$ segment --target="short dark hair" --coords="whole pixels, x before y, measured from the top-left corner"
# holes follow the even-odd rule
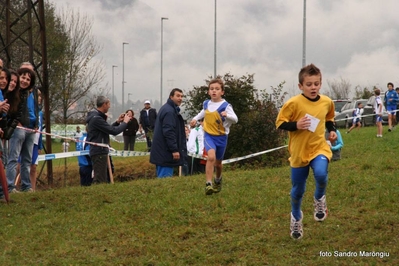
[[[320,69],[313,64],[311,64],[306,66],[301,69],[298,75],[298,79],[300,84],[303,84],[304,78],[306,75],[311,76],[315,76],[320,75],[320,80],[322,76]]]
[[[171,90],[173,91],[170,92],[169,98],[170,97],[174,96],[176,91],[182,93],[184,92],[182,90],[178,88],[175,88]]]
[[[374,92],[376,96],[379,96],[381,91],[379,90],[381,89],[375,89]]]
[[[387,87],[390,85],[393,87],[394,87],[394,84],[392,82],[388,82]]]

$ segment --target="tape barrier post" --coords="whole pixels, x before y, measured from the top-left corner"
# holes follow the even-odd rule
[[[113,184],[114,184],[114,180],[112,170],[110,159],[110,157],[108,154],[107,159],[108,168],[110,179],[110,183]]]

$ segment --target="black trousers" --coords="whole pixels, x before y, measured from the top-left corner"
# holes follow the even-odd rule
[[[93,170],[94,172],[93,184],[101,183],[109,183],[110,181],[109,177],[108,176],[108,168],[107,170],[108,163],[107,154],[98,154],[100,155],[95,155],[91,156]]]

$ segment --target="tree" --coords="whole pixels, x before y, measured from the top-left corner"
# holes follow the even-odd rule
[[[330,98],[335,99],[348,99],[349,97],[350,90],[351,86],[350,82],[346,80],[341,77],[340,80],[336,80],[334,79],[333,81],[327,80],[328,85],[330,90],[325,94],[328,95]]]
[[[45,2],[45,14],[47,45],[47,54],[49,81],[49,110],[58,114],[59,118],[64,121],[70,117],[80,113],[83,117],[90,105],[93,106],[93,98],[88,97],[91,90],[93,94],[106,91],[105,88],[93,91],[104,79],[105,72],[104,67],[101,61],[94,59],[102,49],[96,42],[92,34],[92,21],[89,17],[71,9],[57,13],[54,5],[48,1]],[[26,42],[16,37],[20,36],[28,40],[28,33],[27,29],[30,25],[26,18],[21,18],[22,14],[27,8],[28,1],[24,0],[12,0],[11,5],[10,21],[14,24],[11,33],[11,39],[15,39],[9,51],[9,57],[6,56],[5,52],[1,54],[7,66],[17,70],[22,61],[30,61],[29,49]],[[33,35],[33,43],[39,43],[39,25],[32,23]],[[6,36],[5,19],[0,19],[0,27],[1,36]],[[34,62],[41,62],[41,58],[36,58],[39,54],[33,54]],[[4,9],[0,11],[0,18],[4,16]],[[42,75],[40,67],[37,71],[39,75]],[[74,107],[72,112],[70,107]]]
[[[370,90],[366,87],[363,88],[363,90],[360,86],[356,86],[355,89],[355,98],[358,99],[369,99],[374,93],[373,94],[374,89],[372,90]]]
[[[92,20],[85,15],[82,15],[77,11],[69,9],[61,12],[60,19],[67,40],[67,44],[62,54],[59,54],[59,59],[53,61],[57,79],[52,79],[52,85],[50,90],[52,94],[50,106],[50,110],[58,110],[62,112],[62,117],[65,121],[71,116],[78,114],[82,115],[86,114],[90,99],[83,99],[88,93],[103,81],[105,72],[102,61],[97,61],[93,58],[99,54],[102,48],[96,42],[92,34]],[[81,99],[82,101],[78,104]]]
[[[272,88],[272,92],[269,96],[265,90],[260,98],[257,90],[254,86],[254,74],[249,74],[236,79],[232,74],[228,73],[223,76],[225,84],[225,92],[224,97],[233,107],[239,119],[238,123],[232,126],[229,135],[228,145],[225,154],[225,158],[233,158],[243,156],[276,147],[284,145],[286,135],[275,128],[275,121],[278,111],[276,104],[283,103],[283,98],[279,98],[282,88],[282,84],[277,88]],[[203,107],[203,101],[208,98],[208,86],[205,85],[201,86],[194,86],[193,90],[188,92],[184,104],[187,112],[191,118],[197,114]],[[287,158],[286,150],[282,149],[274,152],[235,163],[234,166],[240,167],[246,165],[269,165],[267,166],[281,165]],[[205,82],[209,84],[210,77]]]

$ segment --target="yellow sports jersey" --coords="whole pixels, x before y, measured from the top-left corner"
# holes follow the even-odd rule
[[[319,155],[324,155],[331,160],[332,153],[330,148],[325,139],[325,121],[334,121],[335,114],[333,101],[328,97],[320,94],[320,99],[316,101],[311,101],[301,94],[293,97],[284,104],[278,115],[276,122],[277,129],[283,122],[293,122],[298,121],[306,115],[310,115],[320,120],[314,132],[307,130],[303,130],[289,131],[289,143],[288,147],[290,155],[289,159],[291,167],[302,167],[307,166],[310,162],[312,160]]]
[[[219,136],[221,135],[225,135],[225,130],[221,116],[218,111],[218,110],[211,112],[207,109],[205,110],[204,125],[204,131],[211,135]]]

